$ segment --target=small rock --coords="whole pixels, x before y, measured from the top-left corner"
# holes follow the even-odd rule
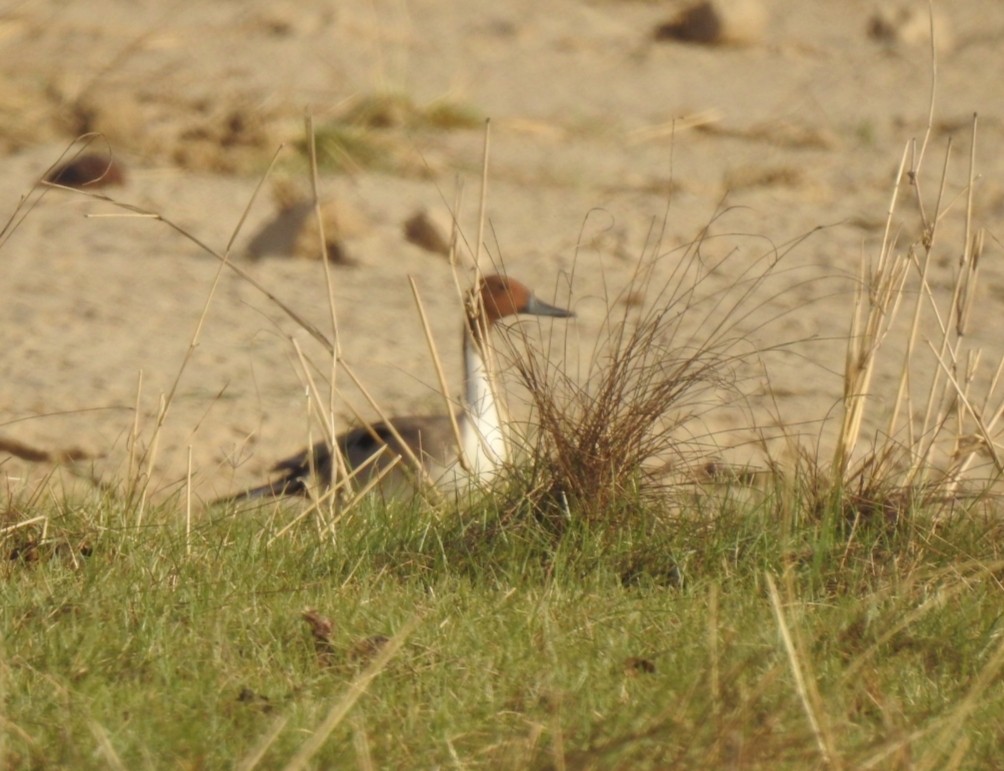
[[[320,260],[326,252],[328,261],[350,265],[353,261],[346,250],[345,241],[360,235],[368,229],[368,222],[359,210],[343,199],[331,199],[321,202],[321,218],[324,228],[325,245],[323,249],[321,242],[313,205],[308,203],[307,214],[297,232],[293,245],[292,253],[296,256]]]
[[[868,23],[868,36],[874,40],[891,44],[913,46],[930,45],[931,17],[927,7],[911,6],[896,7],[885,6],[874,13]],[[933,16],[936,50],[943,53],[951,50],[954,44],[954,35],[948,18],[942,13],[935,11]]]
[[[448,256],[450,252],[450,245],[453,226],[452,219],[445,220],[434,215],[422,208],[406,220],[403,226],[404,234],[407,241],[432,253]]]
[[[125,184],[125,172],[122,164],[114,159],[110,154],[82,153],[64,163],[58,165],[49,171],[44,178],[46,182],[74,188],[97,188]]]
[[[675,18],[656,27],[654,37],[657,41],[670,40],[715,45],[751,45],[761,41],[767,24],[767,13],[760,0],[702,0],[681,11]]]
[[[276,216],[253,237],[248,247],[248,253],[255,258],[271,255],[292,255],[319,260],[326,252],[322,248],[313,202],[301,199],[297,201],[283,201]],[[346,246],[346,240],[362,235],[369,230],[369,221],[357,208],[342,199],[329,199],[321,203],[321,217],[324,227],[325,246],[328,259],[332,262],[348,264],[353,263]]]

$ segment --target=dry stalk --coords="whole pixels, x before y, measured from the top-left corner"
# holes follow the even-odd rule
[[[975,398],[970,392],[979,368],[981,353],[978,349],[963,349],[977,284],[979,266],[983,248],[983,229],[972,230],[973,198],[976,180],[975,164],[976,120],[974,115],[966,198],[965,233],[948,309],[943,314],[938,308],[934,294],[926,282],[922,284],[922,292],[939,326],[941,337],[937,347],[929,343],[938,366],[933,376],[921,433],[922,438],[907,477],[910,483],[922,481],[933,467],[933,456],[941,434],[951,421],[954,428],[950,438],[951,447],[946,453],[950,463],[945,475],[947,490],[955,490],[963,473],[980,452],[989,455],[1000,473],[999,461],[994,446],[991,430],[998,419],[1000,408],[993,410],[989,407],[994,397],[1004,361],[998,363],[987,390],[981,399],[983,408],[976,408],[973,403]],[[970,429],[967,415],[974,425]]]
[[[950,169],[951,142],[946,149],[934,210],[928,215],[922,201],[919,162],[908,173],[920,212],[922,234],[899,256],[893,255],[892,222],[897,206],[897,192],[903,172],[902,163],[888,213],[885,235],[874,269],[866,271],[858,293],[845,370],[843,419],[829,484],[857,490],[851,497],[880,504],[883,497],[894,491],[905,502],[920,494],[921,499],[953,497],[977,457],[989,458],[996,476],[1004,476],[1004,466],[996,449],[994,431],[1004,413],[1004,401],[994,396],[1004,374],[1004,360],[994,363],[986,390],[978,395],[974,392],[981,371],[982,351],[966,346],[984,242],[984,231],[973,226],[973,203],[976,180],[976,119],[974,115],[966,189],[957,197],[965,202],[964,235],[947,303],[939,297],[931,281],[939,230],[954,205],[942,206]],[[869,401],[869,387],[881,341],[888,335],[895,311],[906,288],[906,265],[917,274],[918,290],[900,369],[897,396],[884,434],[853,467],[850,463]],[[911,391],[923,381],[926,396],[918,411],[914,407]],[[925,337],[923,329],[929,318],[936,334]],[[939,467],[936,453],[947,460],[947,466]],[[900,431],[906,431],[906,442],[896,439]],[[866,297],[869,304],[867,314],[862,311]]]
[[[96,133],[86,133],[78,137],[66,147],[56,160],[47,168],[40,181],[36,182],[27,194],[23,195],[0,230],[0,250],[25,219],[53,188],[76,192],[82,192],[77,189],[46,181],[55,169],[63,164],[66,159],[76,159],[87,151],[93,143],[100,139],[105,145],[104,152],[110,160],[113,156],[111,147],[103,135]]]
[[[252,771],[256,768],[287,725],[290,717],[281,715],[271,722],[268,730],[253,747],[236,765],[236,771]]]
[[[254,203],[277,160],[282,147],[273,156],[267,171],[261,178],[230,237],[223,253],[215,250],[193,233],[157,212],[119,201],[101,193],[67,188],[73,192],[105,202],[128,213],[115,215],[89,214],[89,218],[117,217],[130,216],[152,219],[163,223],[221,263],[212,283],[187,349],[168,393],[162,396],[151,438],[145,450],[136,458],[132,473],[140,477],[130,481],[129,498],[137,497],[137,524],[142,522],[160,433],[169,413],[176,391],[198,344],[202,329],[224,269],[231,270],[259,291],[317,340],[334,356],[335,348],[326,336],[241,267],[230,260],[233,245]]]
[[[966,414],[980,424],[983,419],[971,405],[969,390],[974,378],[979,355],[963,355],[961,348],[976,282],[977,241],[970,237],[975,161],[975,119],[966,211],[966,235],[948,311],[942,312],[929,280],[939,225],[951,206],[943,207],[952,143],[948,143],[933,214],[929,217],[922,192],[920,174],[932,132],[938,67],[932,46],[932,74],[928,124],[919,148],[913,141],[905,149],[894,184],[883,238],[874,269],[862,268],[862,283],[857,294],[845,366],[842,422],[833,461],[830,485],[845,487],[855,478],[862,496],[874,500],[893,487],[906,491],[928,490],[934,450],[943,443],[944,433],[955,416],[951,456],[955,470],[947,475],[951,481],[971,459],[974,445],[993,446],[986,425],[967,431]],[[883,439],[869,450],[852,473],[850,465],[869,400],[869,390],[881,341],[887,336],[904,290],[908,263],[914,265],[919,277],[919,288],[903,356],[897,392]],[[907,177],[913,190],[920,217],[921,237],[905,249],[905,256],[895,256],[892,227],[907,156],[914,155]],[[917,341],[922,329],[925,308],[931,313],[941,335],[936,347],[929,342],[938,363],[929,376],[926,404],[922,416],[915,415],[911,393],[917,371]],[[897,442],[899,421],[905,421],[906,443]],[[905,459],[906,472],[895,482],[895,467]],[[866,290],[869,306],[863,319]],[[976,435],[978,443],[966,438]]]
[[[845,362],[843,392],[843,415],[832,466],[834,479],[843,479],[846,474],[849,462],[858,440],[868,400],[868,390],[874,371],[878,351],[896,317],[909,264],[907,258],[893,255],[893,242],[889,236],[900,181],[904,172],[906,157],[905,151],[897,174],[895,188],[888,212],[886,235],[875,266],[870,271],[863,256],[861,265],[860,278],[856,293]]]
[[[324,403],[310,371],[310,366],[298,342],[293,338],[291,341],[298,359],[301,375],[306,386],[311,405],[314,405],[319,415],[325,441],[331,449],[333,460],[330,479],[322,481],[333,489],[340,490],[351,490],[347,464],[335,440],[333,411],[330,406],[326,409],[320,406]],[[329,389],[332,393],[336,393],[333,383]],[[308,446],[312,448],[313,444],[308,438]],[[332,358],[338,358],[336,353]]]
[[[910,390],[913,355],[920,326],[925,299],[933,299],[928,281],[933,252],[936,230],[927,230],[925,225],[925,236],[923,240],[925,255],[920,271],[920,283],[922,290],[917,296],[914,306],[913,319],[901,369],[901,375],[897,394],[887,430],[887,436],[896,436],[896,424],[900,414],[907,414],[906,428],[908,433],[908,445],[913,448],[916,442],[914,422],[912,418],[912,399]],[[939,191],[936,212],[941,210],[941,203],[948,175],[948,169],[951,147],[950,142],[945,154],[941,177],[942,181]],[[883,248],[886,248],[899,185],[897,183],[893,195],[893,203],[888,212]],[[907,251],[917,265],[915,248],[912,247]],[[914,187],[919,190],[919,184],[914,177]],[[932,302],[932,307],[937,315],[937,304]]]
[[[345,694],[331,708],[323,720],[312,732],[296,753],[285,766],[285,771],[299,771],[307,766],[335,729],[349,713],[357,701],[366,691],[374,679],[385,670],[391,661],[398,653],[418,624],[418,617],[414,617],[401,628],[380,650],[369,665],[350,684]]]
[[[793,636],[786,619],[780,595],[773,577],[768,571],[765,576],[779,632],[783,642],[798,695],[816,742],[823,764],[827,766],[840,766],[835,749],[836,745],[831,731],[823,719],[823,704],[810,671],[808,662],[802,653],[803,646],[796,646]]]
[[[344,360],[341,364],[343,369],[353,383],[360,391],[403,451],[408,462],[430,493],[435,494],[439,492],[434,481],[410,446],[403,439],[393,424],[361,380]],[[375,440],[380,438],[374,435]]]
[[[332,465],[332,479],[328,480],[333,488],[337,486],[339,478],[346,478],[346,464],[341,452],[333,440],[337,433],[334,419],[337,369],[341,354],[334,287],[328,252],[328,242],[326,236],[319,192],[318,167],[316,148],[316,137],[312,114],[308,112],[305,118],[305,130],[307,141],[314,215],[322,251],[321,260],[324,272],[333,342],[329,370],[329,394],[325,428],[331,443],[332,451],[335,461]],[[338,499],[336,495],[332,500],[334,506]]]
[[[408,277],[419,314],[423,330],[440,386],[440,393],[443,398],[447,413],[450,419],[457,450],[457,459],[463,470],[469,472],[467,461],[461,449],[463,445],[460,432],[460,428],[457,420],[455,407],[449,395],[449,391],[441,359],[438,353],[424,306],[421,300],[417,285],[413,277]]]

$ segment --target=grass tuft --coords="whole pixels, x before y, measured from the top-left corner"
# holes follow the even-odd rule
[[[737,252],[714,262],[701,253],[708,235],[706,230],[680,254],[663,255],[640,263],[628,284],[606,302],[607,312],[600,341],[592,354],[584,380],[554,363],[553,357],[525,344],[509,358],[531,400],[535,435],[526,441],[533,446],[522,480],[530,510],[559,518],[581,517],[616,528],[657,500],[667,505],[674,487],[691,488],[717,450],[713,438],[692,427],[714,409],[743,409],[742,368],[756,363],[763,352],[750,342],[752,314],[765,303],[763,290],[780,263],[781,255],[774,249],[743,267],[731,264],[747,258]],[[738,275],[724,290],[709,279],[727,270]],[[660,285],[655,271],[671,259],[676,262],[669,279]]]
[[[350,99],[334,118],[317,126],[315,133],[318,166],[322,169],[352,173],[367,169],[412,174],[427,171],[410,147],[406,137],[417,132],[437,132],[475,129],[484,126],[484,117],[471,106],[448,100],[439,100],[420,106],[405,94],[381,93]]]

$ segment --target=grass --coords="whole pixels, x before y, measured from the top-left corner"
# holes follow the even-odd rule
[[[797,444],[788,468],[769,458],[757,485],[743,473],[662,477],[650,464],[669,455],[687,473],[700,453],[677,431],[698,413],[717,408],[715,393],[742,394],[735,366],[760,353],[746,345],[744,323],[780,253],[738,273],[728,290],[704,294],[706,271],[721,268],[702,253],[703,235],[685,249],[671,282],[653,290],[645,273],[607,304],[609,317],[583,383],[565,376],[530,347],[519,374],[531,393],[540,436],[534,453],[487,497],[452,506],[439,499],[384,503],[372,496],[236,511],[211,510],[192,520],[186,500],[154,501],[147,491],[154,450],[130,460],[130,479],[71,501],[44,490],[8,499],[0,516],[0,768],[427,768],[959,768],[994,767],[1004,735],[1004,616],[1001,612],[1004,530],[996,494],[999,367],[983,378],[965,332],[983,238],[971,220],[975,173],[971,159],[961,256],[947,302],[927,278],[948,208],[940,190],[928,198],[919,164],[902,165],[876,259],[865,260],[848,328],[844,383],[832,458]],[[898,397],[875,433],[871,384],[890,336],[906,333]],[[901,244],[893,224],[900,193],[915,193],[922,223],[914,240]],[[352,375],[323,331],[303,325],[332,355],[330,366],[304,370]],[[310,381],[320,420],[334,434],[319,387]],[[37,197],[14,213],[0,241],[26,216]],[[168,414],[174,391],[166,395],[149,447]],[[699,319],[697,339],[684,332],[683,319]],[[913,315],[904,326],[896,321],[912,299]],[[293,309],[259,287],[295,320]],[[230,270],[229,248],[215,255]]]
[[[223,515],[197,524],[187,536],[171,506],[150,514],[140,528],[126,508],[96,496],[74,508],[39,511],[47,520],[6,533],[2,581],[4,768],[226,767],[261,747],[259,768],[286,767],[369,662],[364,640],[416,626],[314,756],[311,767],[671,767],[800,767],[822,765],[823,754],[796,685],[795,669],[812,683],[811,707],[833,766],[940,767],[962,746],[968,767],[992,765],[1000,743],[1004,696],[989,684],[1000,680],[1002,524],[974,506],[934,525],[919,518],[905,528],[859,530],[852,540],[839,517],[793,522],[783,517],[785,490],[737,503],[726,491],[704,495],[670,519],[653,512],[618,532],[577,524],[556,540],[546,527],[528,525],[485,536],[504,513],[486,505],[452,521],[431,520],[423,508],[374,506],[345,520],[335,536],[304,526],[274,537],[283,521],[268,510]],[[323,645],[301,616],[308,607],[333,624]],[[778,613],[793,642],[792,654],[784,647]],[[958,731],[944,732],[956,717],[966,717]]]
[[[527,493],[543,502],[556,496],[583,515],[619,528],[622,518],[613,514],[620,502],[649,497],[665,501],[666,487],[693,476],[694,466],[707,463],[708,448],[717,448],[716,440],[689,425],[728,402],[734,410],[745,404],[738,369],[766,353],[748,342],[753,331],[746,322],[765,304],[762,292],[791,245],[781,250],[775,247],[753,259],[733,253],[716,260],[703,255],[707,228],[695,240],[671,254],[672,274],[660,284],[654,268],[667,260],[664,254],[640,261],[626,286],[606,299],[607,310],[597,344],[590,353],[585,376],[571,373],[521,338],[520,350],[507,350],[508,366],[518,372],[533,407],[534,436],[525,438],[532,448],[528,465],[532,489]],[[723,291],[707,288],[708,277],[725,270],[734,277]],[[630,505],[624,515],[632,517]]]
[[[389,92],[365,95],[349,100],[334,117],[317,126],[313,140],[316,145],[316,162],[323,170],[348,173],[369,169],[409,175],[427,173],[422,161],[408,145],[407,137],[418,132],[443,132],[481,128],[485,119],[472,106],[445,99],[439,100],[420,106],[406,95]],[[300,149],[306,156],[308,148],[305,143]]]

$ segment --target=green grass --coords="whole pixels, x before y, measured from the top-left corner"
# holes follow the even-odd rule
[[[0,681],[3,768],[224,768],[264,746],[258,768],[282,768],[298,753],[369,661],[357,652],[361,641],[417,624],[400,649],[333,729],[307,767],[819,767],[824,746],[835,766],[941,768],[960,747],[967,767],[993,766],[1004,734],[1004,691],[1000,687],[1002,535],[999,519],[975,508],[935,522],[919,511],[897,527],[849,527],[842,517],[781,516],[793,507],[774,494],[734,496],[735,490],[682,497],[670,507],[640,511],[617,528],[572,524],[562,529],[486,505],[439,520],[420,507],[374,505],[337,524],[334,536],[308,519],[272,540],[293,511],[218,512],[186,535],[179,512],[165,506],[141,528],[129,525],[129,511],[99,498],[48,515],[44,540],[40,523],[7,532],[4,548]],[[301,614],[308,607],[333,622],[329,645],[317,643]],[[782,642],[779,608],[793,640],[790,655]],[[800,699],[793,666],[810,685]]]
[[[393,93],[377,93],[352,99],[337,115],[317,126],[314,140],[316,144],[318,166],[324,171],[353,172],[365,169],[413,175],[424,171],[424,166],[411,144],[415,132],[437,133],[471,129],[484,126],[485,117],[469,104],[442,99],[425,105],[416,104],[408,95]],[[302,154],[306,155],[308,143],[298,145]]]

